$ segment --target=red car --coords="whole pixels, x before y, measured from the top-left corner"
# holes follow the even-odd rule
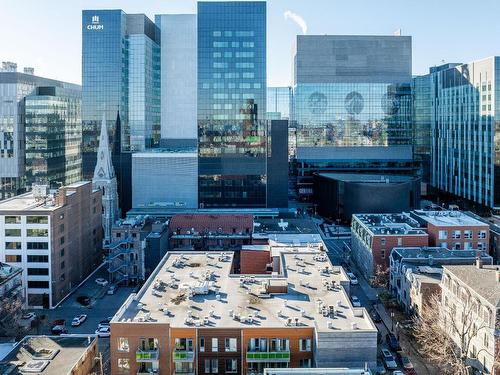
[[[57,326],[64,326],[65,324],[65,320],[63,319],[58,319],[54,321],[53,320],[52,327]]]

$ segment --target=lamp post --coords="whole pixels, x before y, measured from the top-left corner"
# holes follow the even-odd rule
[[[391,333],[394,333],[394,312],[391,312]]]

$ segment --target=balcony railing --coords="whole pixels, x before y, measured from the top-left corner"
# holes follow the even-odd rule
[[[194,360],[194,351],[176,350],[173,353],[173,358],[174,362],[193,362]]]
[[[159,370],[143,370],[139,369],[137,373],[137,375],[141,375],[158,374],[159,372]]]
[[[290,351],[282,351],[278,352],[246,352],[246,358],[247,362],[290,362]]]
[[[136,361],[139,362],[148,362],[157,361],[159,357],[159,350],[157,349],[148,350],[138,349],[136,352]]]

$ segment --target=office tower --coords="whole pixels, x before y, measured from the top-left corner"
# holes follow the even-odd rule
[[[265,121],[266,108],[266,3],[262,1],[235,2],[198,2],[198,23],[197,27],[198,39],[198,142],[199,164],[199,206],[203,208],[220,207],[266,207],[266,191],[267,125]]]
[[[102,216],[102,226],[104,230],[104,240],[107,244],[111,239],[111,232],[113,225],[119,218],[119,201],[116,176],[112,162],[111,151],[109,144],[109,139],[104,112],[101,125],[97,162],[95,166],[94,173],[92,180],[92,185],[94,189],[102,191],[102,205],[103,209]]]
[[[432,126],[432,146],[431,185],[443,192],[449,193],[485,207],[496,209],[500,204],[500,157],[498,135],[498,124],[500,120],[500,96],[496,95],[500,82],[500,57],[492,57],[465,64],[431,68]]]
[[[197,16],[193,14],[181,14],[177,15],[155,15],[155,21],[160,30],[161,38],[161,146],[173,148],[196,147],[198,135],[197,126]]]
[[[312,174],[317,171],[340,171],[394,173],[411,173],[413,169],[411,111],[411,36],[365,36],[299,35],[296,40],[294,60],[294,89],[292,118],[296,126],[296,139],[297,147],[295,164],[298,190],[302,198],[307,199],[312,193]]]
[[[83,10],[82,15],[82,76],[83,172],[84,178],[91,178],[96,161],[100,123],[103,110],[106,111],[107,126],[113,153],[113,162],[117,175],[119,187],[120,206],[125,213],[131,207],[131,153],[159,145],[160,134],[160,61],[159,28],[143,14],[126,15],[122,10]]]
[[[414,132],[414,153],[415,161],[420,164],[420,169],[422,177],[422,182],[426,183],[430,183],[431,137],[431,124],[432,118],[431,113],[432,103],[431,92],[431,77],[429,73],[428,75],[417,76],[412,79],[412,112]]]
[[[61,188],[54,194],[47,194],[46,186],[39,186],[31,192],[0,201],[0,240],[6,245],[0,249],[0,262],[5,262],[23,268],[23,284],[26,290],[28,308],[53,308],[90,274],[102,260],[101,245],[102,236],[101,221],[101,191],[93,190],[90,182],[78,182]]]
[[[81,114],[81,89],[72,89],[50,86],[42,86],[36,88],[34,92],[25,98],[25,129],[26,151],[26,182],[28,189],[35,183],[42,183],[57,187],[71,184],[81,180],[81,149],[82,137]]]
[[[33,68],[25,68],[23,73],[17,71],[17,64],[10,62],[3,62],[0,71],[0,184],[0,199],[15,196],[31,188],[26,185],[25,166],[26,155],[25,150],[25,126],[26,128],[25,98],[32,94],[36,94],[36,88],[41,86],[68,89],[67,93],[80,91],[80,86],[68,83],[35,76]],[[67,161],[70,170],[75,161],[70,157]],[[68,156],[73,155],[73,150],[67,149]],[[51,109],[56,117],[58,111]],[[72,95],[65,98],[71,101]],[[61,96],[60,100],[65,100]],[[31,124],[34,122],[30,118]]]

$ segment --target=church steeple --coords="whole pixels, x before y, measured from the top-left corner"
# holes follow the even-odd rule
[[[97,161],[92,182],[94,189],[102,189],[102,195],[103,217],[104,241],[106,243],[111,242],[111,230],[113,225],[119,217],[118,208],[118,201],[117,182],[111,156],[111,151],[109,145],[109,140],[106,122],[105,115],[103,112],[97,157]]]

